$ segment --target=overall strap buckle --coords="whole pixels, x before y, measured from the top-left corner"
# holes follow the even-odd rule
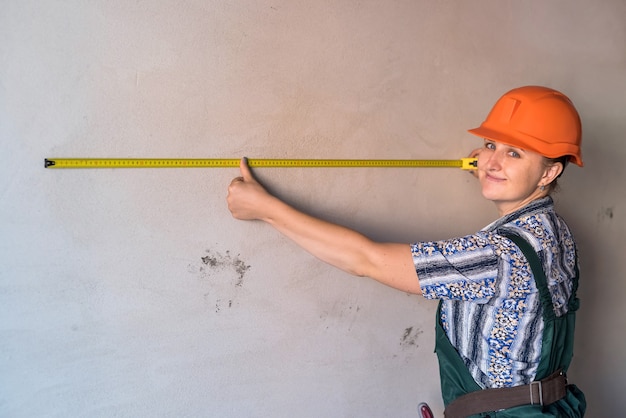
[[[541,381],[534,381],[529,384],[530,400],[530,405],[539,405],[544,406],[543,399],[543,389]],[[539,403],[535,402],[538,398]]]

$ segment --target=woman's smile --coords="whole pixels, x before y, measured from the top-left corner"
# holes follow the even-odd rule
[[[495,176],[491,174],[487,173],[486,175],[485,173],[486,179],[486,180],[498,183],[501,183],[505,181],[506,179],[504,178]]]

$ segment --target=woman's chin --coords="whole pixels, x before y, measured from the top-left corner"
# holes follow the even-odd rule
[[[482,196],[486,199],[492,201],[497,200],[499,193],[491,187],[483,187],[481,193],[482,191]]]

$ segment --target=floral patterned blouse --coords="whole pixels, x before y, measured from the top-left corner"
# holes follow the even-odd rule
[[[529,383],[534,379],[541,355],[543,321],[539,296],[530,266],[523,254],[512,241],[500,234],[507,232],[519,235],[528,241],[538,253],[547,277],[555,314],[560,316],[567,312],[567,302],[571,293],[577,260],[574,240],[565,222],[555,213],[552,198],[546,197],[532,202],[523,208],[496,221],[475,234],[448,240],[411,244],[413,259],[424,297],[443,300],[441,318],[444,329],[451,343],[458,351],[476,382],[483,388],[510,387]]]

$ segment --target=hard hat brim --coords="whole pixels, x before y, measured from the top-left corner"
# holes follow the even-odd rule
[[[519,131],[515,135],[486,127],[483,125],[479,127],[467,131],[476,136],[516,147],[534,152],[549,158],[558,158],[564,156],[569,156],[571,162],[581,167],[583,166],[582,160],[579,156],[580,152],[579,148],[568,143],[550,144],[551,151],[549,156],[546,152],[532,146],[533,143],[543,143],[540,139],[531,136],[523,135],[522,139]]]

